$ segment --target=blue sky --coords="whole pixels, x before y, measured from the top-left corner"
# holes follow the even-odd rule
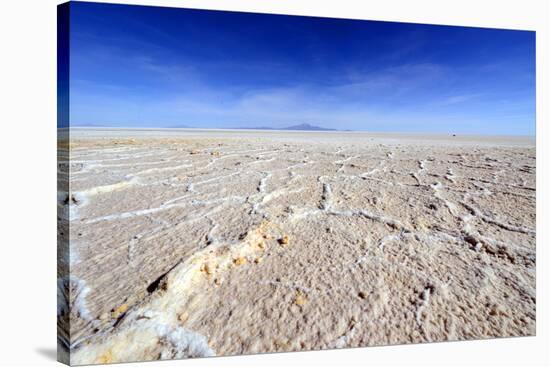
[[[267,126],[280,127],[305,123],[331,128],[355,130],[487,134],[535,134],[535,32],[503,30],[244,13],[71,2],[70,117],[72,126],[87,125],[149,127],[187,126],[217,128]]]

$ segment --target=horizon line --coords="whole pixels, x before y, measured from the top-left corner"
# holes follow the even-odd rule
[[[105,129],[114,130],[118,129],[135,130],[205,130],[228,131],[272,131],[287,132],[291,133],[295,132],[318,133],[350,133],[354,132],[369,133],[396,134],[418,134],[433,135],[466,136],[480,136],[497,137],[501,136],[514,137],[529,137],[536,138],[537,134],[510,134],[502,133],[498,134],[480,133],[461,133],[425,131],[401,131],[379,130],[357,130],[349,129],[341,130],[337,129],[315,130],[300,130],[280,128],[281,129],[273,128],[233,128],[211,127],[159,127],[137,126],[93,126],[75,125],[77,126],[58,127],[57,130],[74,129],[83,129],[100,130]]]

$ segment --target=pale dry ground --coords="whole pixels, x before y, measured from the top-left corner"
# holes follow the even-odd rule
[[[535,334],[535,144],[530,138],[430,137],[357,133],[315,133],[188,131],[124,131],[75,130],[70,145],[70,195],[59,194],[60,215],[70,221],[70,255],[60,260],[71,267],[71,278],[60,280],[60,289],[70,289],[70,311],[61,308],[60,315],[70,314],[72,358],[74,364],[318,349],[525,335]]]

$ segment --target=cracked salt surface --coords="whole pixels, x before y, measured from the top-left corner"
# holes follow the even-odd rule
[[[60,280],[61,307],[57,313],[62,345],[72,349],[75,364],[258,353],[535,334],[535,143],[517,138],[452,139],[445,137],[420,138],[402,135],[327,133],[233,132],[79,131],[72,132],[71,151],[71,191],[58,193],[59,219],[70,224],[71,254],[65,258],[64,266],[71,266],[71,279]]]

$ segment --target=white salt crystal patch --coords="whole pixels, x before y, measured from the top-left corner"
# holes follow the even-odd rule
[[[428,287],[423,290],[423,291],[421,295],[421,298],[419,306],[417,309],[416,314],[416,320],[418,324],[421,324],[422,322],[421,318],[424,310],[428,306],[432,289]]]
[[[265,193],[266,189],[266,184],[267,180],[271,178],[273,174],[269,173],[265,173],[264,171],[264,176],[260,181],[258,187],[258,191],[261,193]]]
[[[81,318],[88,321],[92,320],[91,315],[86,305],[86,296],[89,294],[90,290],[86,285],[85,281],[72,275],[71,276],[58,279],[57,284],[57,315],[59,316],[65,313],[74,312]]]
[[[126,181],[122,181],[114,184],[99,186],[94,187],[78,192],[73,193],[73,195],[77,194],[80,195],[84,195],[87,197],[105,193],[107,193],[123,189],[136,183],[137,183],[138,179],[134,177],[134,178]]]
[[[320,205],[321,209],[326,211],[330,209],[332,206],[332,190],[330,184],[326,183],[323,184],[323,189],[322,200]]]
[[[339,348],[345,348],[351,340],[355,335],[357,330],[361,325],[361,323],[357,323],[351,327],[349,331],[328,345],[329,350],[330,349]]]
[[[189,168],[193,166],[192,164],[181,164],[183,165],[171,166],[169,167],[153,168],[141,171],[137,173],[129,175],[129,177],[133,177],[141,175],[149,174],[154,173],[159,173],[169,171],[175,171],[186,168]]]
[[[165,334],[160,334],[167,338],[168,341],[174,345],[176,351],[174,355],[167,355],[168,359],[181,358],[189,356],[198,357],[204,357],[215,356],[214,351],[209,346],[207,340],[204,336],[194,332],[192,332],[181,327],[167,330],[161,326],[160,330]]]

